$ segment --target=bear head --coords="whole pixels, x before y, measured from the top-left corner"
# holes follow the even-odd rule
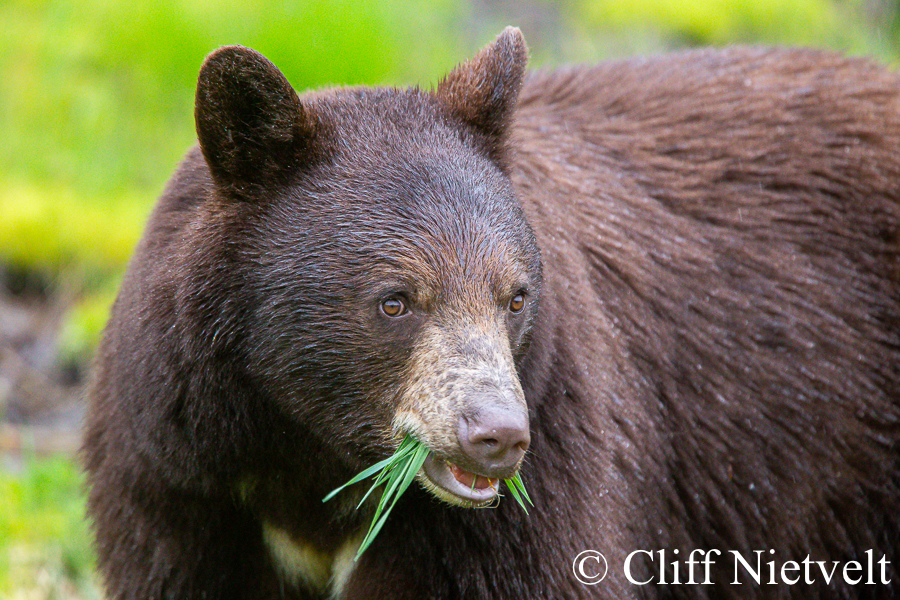
[[[183,259],[191,275],[184,280],[178,313],[198,350],[209,352],[230,344],[263,394],[275,402],[288,420],[326,441],[348,473],[389,455],[405,435],[411,434],[432,451],[419,476],[422,484],[443,500],[463,506],[481,505],[495,498],[494,480],[514,475],[529,443],[528,407],[517,374],[538,309],[542,279],[539,249],[508,177],[511,164],[507,139],[527,60],[526,46],[518,29],[508,28],[480,53],[451,72],[433,91],[348,88],[298,95],[274,65],[252,49],[228,46],[209,55],[200,72],[195,113],[200,147],[212,177],[210,208],[188,231],[196,241]]]

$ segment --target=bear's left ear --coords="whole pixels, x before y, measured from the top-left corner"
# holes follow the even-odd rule
[[[435,95],[454,117],[461,120],[471,128],[480,144],[492,159],[505,168],[506,160],[505,144],[507,133],[522,85],[528,57],[527,46],[520,29],[508,26],[495,40],[484,48],[473,58],[455,68],[438,85]]]
[[[216,183],[225,189],[240,192],[250,187],[284,183],[296,170],[313,161],[324,152],[323,127],[316,114],[300,101],[295,91],[280,71],[258,52],[241,46],[227,46],[219,49],[208,56],[201,69],[198,81],[195,109],[196,128],[201,149]]]

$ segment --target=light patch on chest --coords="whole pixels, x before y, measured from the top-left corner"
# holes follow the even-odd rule
[[[331,586],[332,598],[339,598],[352,572],[355,562],[354,560],[357,552],[362,542],[362,536],[358,536],[343,544],[335,554],[332,566],[332,571]]]
[[[323,552],[306,542],[295,538],[282,529],[265,522],[263,526],[263,535],[266,544],[285,581],[295,586],[301,586],[320,593],[329,593],[332,598],[339,597],[353,569],[355,555],[361,542],[359,537],[353,538],[345,542],[333,553]]]

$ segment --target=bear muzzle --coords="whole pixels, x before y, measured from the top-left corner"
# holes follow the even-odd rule
[[[490,323],[477,327],[433,327],[424,332],[410,362],[410,383],[403,388],[393,422],[393,430],[401,436],[409,433],[432,451],[423,465],[422,484],[439,498],[455,505],[476,506],[489,502],[497,496],[499,480],[515,476],[530,444],[529,413],[505,332],[499,326]]]
[[[495,498],[499,489],[499,480],[509,478],[516,474],[530,443],[530,434],[527,410],[523,407],[496,406],[483,409],[474,415],[464,415],[459,418],[457,434],[460,452],[451,458],[441,458],[433,453],[429,455],[423,467],[424,473],[433,486],[432,490],[441,498],[453,504],[478,505],[489,502]]]

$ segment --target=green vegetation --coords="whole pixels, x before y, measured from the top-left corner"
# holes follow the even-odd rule
[[[366,550],[382,527],[399,498],[409,486],[424,463],[429,451],[422,443],[407,435],[392,456],[371,466],[355,476],[345,484],[328,494],[322,501],[327,502],[346,487],[370,477],[375,477],[375,481],[360,502],[358,508],[378,486],[384,485],[383,495],[377,506],[371,525],[356,554],[356,560]]]
[[[374,476],[374,482],[358,504],[358,509],[376,488],[384,486],[382,497],[378,504],[371,525],[356,554],[356,560],[366,550],[382,527],[396,503],[412,482],[424,463],[430,451],[425,445],[411,436],[407,434],[393,455],[367,468],[327,495],[322,501],[326,503],[345,488]],[[519,474],[504,480],[513,497],[527,514],[526,501],[533,506]],[[473,487],[477,478],[473,478]]]
[[[29,458],[18,473],[0,469],[0,585],[0,597],[12,600],[20,598],[100,598],[98,587],[92,574],[93,554],[90,545],[82,494],[83,478],[75,465],[68,459],[57,457],[41,459]]]
[[[588,27],[602,27],[612,31],[622,31],[638,39],[656,39],[657,43],[666,46],[720,45],[738,43],[764,43],[830,47],[852,53],[876,55],[891,60],[896,43],[872,26],[873,13],[868,19],[863,17],[860,4],[829,2],[818,0],[758,0],[754,2],[730,2],[726,0],[707,0],[700,2],[685,0],[636,0],[626,3],[604,0],[596,2],[585,2],[580,5],[581,22]]]
[[[335,84],[370,84],[405,79],[409,73],[428,77],[422,66],[434,61],[416,59],[400,50],[420,50],[419,59],[428,59],[441,49],[437,42],[422,49],[409,28],[397,26],[394,18],[402,4],[372,0],[342,0],[289,4],[212,1],[143,3],[90,0],[53,2],[14,0],[0,5],[0,71],[0,136],[5,142],[0,148],[0,211],[0,256],[52,268],[78,261],[119,268],[133,245],[149,206],[183,153],[193,142],[192,104],[196,75],[205,54],[222,44],[239,43],[256,47],[278,64],[298,89]]]

